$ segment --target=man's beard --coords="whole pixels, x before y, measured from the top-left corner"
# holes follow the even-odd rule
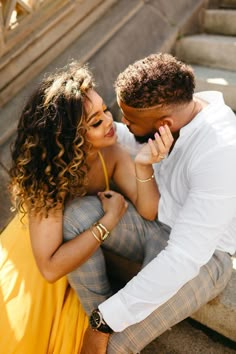
[[[147,143],[149,138],[152,138],[150,139],[155,140],[154,133],[152,133],[142,136],[138,136],[134,135],[136,141],[141,144],[146,143]]]

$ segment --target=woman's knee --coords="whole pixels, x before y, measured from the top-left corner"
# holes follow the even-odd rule
[[[76,198],[72,201],[68,203],[65,208],[64,214],[63,227],[64,239],[69,240],[86,230],[96,221],[103,215],[103,210],[100,202],[97,197],[91,196],[87,196],[82,198]]]

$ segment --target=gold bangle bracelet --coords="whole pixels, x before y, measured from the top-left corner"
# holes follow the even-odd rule
[[[144,183],[152,180],[153,178],[154,180],[154,174],[153,172],[152,176],[146,179],[141,179],[136,176],[136,180],[139,182]]]
[[[96,227],[96,228],[98,231],[100,235],[101,241],[102,242],[104,242],[108,236],[109,236],[110,232],[103,224],[98,221],[99,222],[94,223],[93,226]]]
[[[91,229],[89,229],[95,239],[101,244],[102,242],[101,238],[100,240],[99,238],[92,229],[92,227],[89,228]]]
[[[101,241],[102,241],[102,238],[104,233],[102,229],[99,224],[94,225],[96,224],[92,225],[95,226],[98,231],[99,232]]]

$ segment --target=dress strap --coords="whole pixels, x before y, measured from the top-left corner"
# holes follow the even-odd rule
[[[106,190],[109,190],[110,188],[108,174],[105,162],[103,157],[100,151],[98,151],[98,153],[102,166],[105,179]]]

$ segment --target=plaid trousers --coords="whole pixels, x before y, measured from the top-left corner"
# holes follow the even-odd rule
[[[88,315],[102,302],[112,295],[113,291],[107,275],[106,265],[102,247],[130,260],[141,263],[143,267],[161,252],[166,247],[171,229],[157,220],[152,222],[145,220],[138,214],[133,205],[129,203],[128,210],[117,225],[112,231],[110,236],[98,250],[82,265],[68,275],[69,282],[76,292],[85,310]],[[223,290],[230,278],[232,271],[232,263],[231,258],[226,252],[216,251],[208,263],[201,268],[198,276],[187,283],[170,299],[142,321],[129,327],[122,332],[112,334],[109,340],[107,354],[122,354],[137,353],[166,330],[195,312],[203,305],[215,297]],[[87,229],[104,214],[99,198],[92,196],[87,196],[82,198],[75,199],[66,206],[64,217],[64,238],[66,242]]]

